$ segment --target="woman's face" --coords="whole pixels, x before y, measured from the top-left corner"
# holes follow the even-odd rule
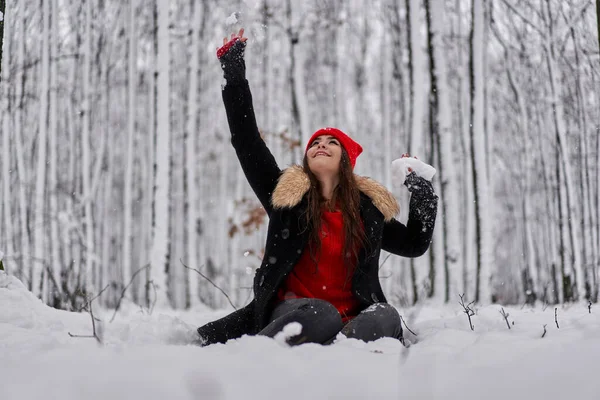
[[[320,135],[310,145],[306,155],[309,167],[312,173],[318,176],[324,174],[331,175],[335,175],[339,174],[340,165],[342,153],[342,148],[340,142],[335,137],[328,135]]]

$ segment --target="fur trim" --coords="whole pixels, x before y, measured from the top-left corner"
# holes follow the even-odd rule
[[[285,169],[279,179],[276,187],[272,195],[271,201],[274,208],[291,208],[299,204],[304,196],[310,188],[310,181],[308,176],[300,165],[296,165]],[[355,175],[355,177],[359,190],[371,199],[376,208],[383,214],[386,222],[392,220],[399,212],[399,206],[397,201],[393,195],[381,184],[370,178]]]

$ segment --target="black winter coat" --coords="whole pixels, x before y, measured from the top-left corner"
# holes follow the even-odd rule
[[[246,177],[269,217],[268,232],[264,258],[254,277],[254,299],[246,306],[225,317],[198,328],[203,344],[222,343],[245,334],[256,334],[266,326],[278,289],[295,266],[307,244],[309,234],[303,214],[307,206],[306,195],[310,187],[309,179],[300,166],[293,166],[281,172],[273,156],[260,136],[256,123],[248,81],[235,84],[227,83],[222,92],[231,134],[231,141]],[[417,202],[413,193],[410,204],[409,220],[406,226],[393,218],[400,211],[394,196],[384,187],[372,179],[355,176],[361,192],[360,211],[366,235],[366,244],[359,254],[357,266],[352,281],[352,290],[364,309],[373,303],[386,302],[378,277],[380,253],[382,249],[397,255],[408,257],[418,257],[428,249],[433,231],[437,208],[437,195]]]

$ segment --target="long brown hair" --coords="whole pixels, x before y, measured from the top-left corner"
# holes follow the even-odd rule
[[[310,257],[316,262],[315,254],[319,253],[321,249],[321,221],[323,211],[326,207],[333,212],[338,204],[342,213],[345,239],[343,250],[344,258],[349,260],[352,256],[356,261],[358,252],[365,242],[365,235],[360,216],[360,192],[357,185],[347,152],[342,146],[342,152],[339,171],[339,183],[335,189],[329,202],[322,195],[320,182],[310,169],[306,155],[303,160],[303,167],[309,178],[311,185],[307,195],[308,203],[306,215],[307,225],[310,229],[309,240]]]

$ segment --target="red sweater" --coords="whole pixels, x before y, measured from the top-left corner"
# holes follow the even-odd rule
[[[292,298],[317,298],[325,300],[333,304],[337,309],[345,323],[357,315],[360,304],[351,291],[353,274],[356,266],[354,261],[350,266],[342,255],[345,239],[342,214],[339,210],[335,212],[324,211],[322,216],[321,233],[321,252],[315,255],[317,266],[311,258],[308,245],[304,250],[298,262],[277,293],[280,301]]]

